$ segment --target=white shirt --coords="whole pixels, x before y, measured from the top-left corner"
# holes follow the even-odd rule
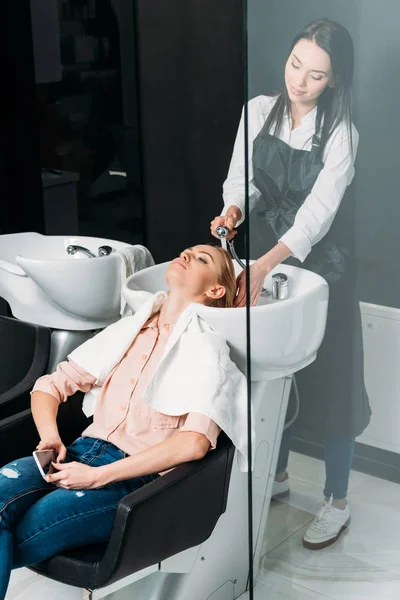
[[[347,186],[351,183],[354,175],[354,164],[359,138],[356,128],[352,124],[353,150],[351,148],[347,127],[343,122],[336,130],[327,143],[323,157],[324,165],[311,191],[298,211],[293,225],[280,239],[292,252],[293,256],[303,262],[314,244],[321,240],[328,231],[338,210]],[[239,224],[244,220],[245,192],[244,141],[243,111],[227,178],[223,186],[224,215],[231,204],[240,207],[243,217]],[[248,102],[249,188],[249,206],[251,211],[260,195],[254,183],[252,163],[253,142],[264,125],[277,97],[259,96]],[[315,130],[317,107],[303,118],[299,126],[292,130],[290,117],[285,114],[279,138],[293,148],[310,151]]]

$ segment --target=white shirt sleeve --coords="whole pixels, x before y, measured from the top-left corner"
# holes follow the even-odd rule
[[[324,165],[313,187],[311,192],[297,212],[293,226],[280,239],[292,252],[297,259],[304,261],[314,244],[321,240],[330,228],[344,195],[346,189],[353,179],[354,173],[354,162],[357,150],[359,138],[356,128],[352,125],[353,145],[353,150],[351,149],[350,138],[345,125],[340,125],[329,141],[324,153]]]
[[[232,205],[238,206],[241,210],[242,214],[242,218],[238,223],[239,226],[244,220],[245,216],[245,145],[244,122],[244,109],[243,109],[235,142],[227,178],[223,185],[223,194],[224,208],[221,214],[225,215],[228,208]],[[266,108],[272,109],[273,102],[270,98],[263,96],[258,96],[248,102],[248,150],[249,162],[248,166],[249,180],[249,210],[251,210],[260,195],[259,191],[254,184],[253,177],[252,159],[253,151],[253,142],[262,128],[266,119],[265,112]],[[269,107],[265,105],[272,105]]]

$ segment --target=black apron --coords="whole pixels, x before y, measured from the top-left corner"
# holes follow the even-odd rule
[[[300,410],[295,432],[317,442],[326,437],[355,437],[361,434],[369,422],[371,412],[364,382],[363,348],[360,310],[356,292],[356,266],[354,246],[355,231],[354,204],[354,195],[350,185],[329,231],[313,248],[303,263],[292,257],[284,262],[310,270],[324,277],[328,283],[330,292],[328,314],[325,336],[314,362],[296,374],[300,398]],[[261,195],[250,215],[251,258],[256,259],[266,253],[292,227],[297,212],[311,191],[324,164],[318,153],[319,139],[314,134],[311,151],[294,149],[280,139],[271,135],[264,127],[253,142],[253,162],[254,182]]]

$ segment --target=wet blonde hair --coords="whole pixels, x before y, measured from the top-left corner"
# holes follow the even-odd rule
[[[225,290],[225,296],[214,301],[210,306],[221,308],[232,308],[235,299],[237,286],[236,283],[236,278],[233,261],[228,251],[220,246],[216,246],[208,244],[218,251],[221,257],[222,269],[218,276],[217,280],[220,285],[224,286]]]

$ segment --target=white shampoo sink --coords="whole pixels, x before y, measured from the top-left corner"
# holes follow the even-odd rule
[[[313,362],[324,335],[326,322],[328,303],[328,285],[323,278],[307,270],[283,264],[273,270],[265,280],[264,286],[270,290],[272,286],[271,281],[273,273],[282,272],[288,276],[290,290],[288,300],[262,299],[259,305],[251,309],[251,337],[252,381],[270,380],[290,375]],[[199,313],[214,329],[222,334],[230,346],[232,358],[244,372],[246,361],[246,308],[221,309],[199,306]],[[164,263],[146,269],[132,275],[125,284],[123,292],[128,301],[130,292],[136,290],[143,290],[151,292],[166,290],[165,275],[169,263]],[[238,266],[237,274],[241,271]]]
[[[98,248],[106,244],[116,250],[131,246],[119,241],[90,237],[47,236],[32,232],[14,234],[0,235],[0,296],[10,304],[13,315],[17,318],[53,328],[69,330],[90,330],[104,327],[120,319],[121,270],[122,260],[115,252],[107,256],[98,257]],[[90,258],[80,253],[70,256],[65,249],[70,245],[80,245],[94,253],[97,258]]]

